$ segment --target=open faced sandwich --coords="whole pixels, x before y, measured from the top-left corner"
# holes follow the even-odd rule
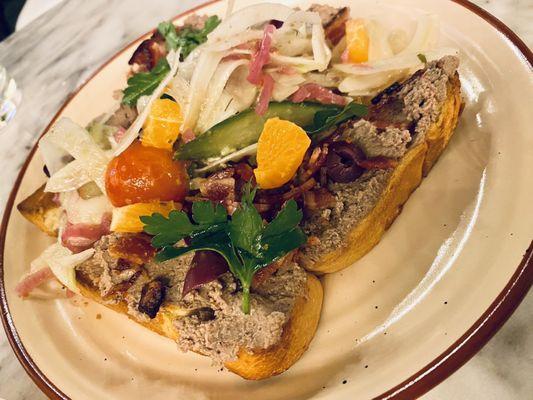
[[[323,293],[320,281],[313,273],[334,272],[353,264],[377,243],[446,146],[456,126],[461,103],[458,60],[454,49],[437,48],[438,24],[435,16],[423,15],[398,27],[324,5],[313,5],[306,11],[277,4],[259,4],[231,12],[222,21],[216,16],[190,15],[181,26],[165,21],[132,52],[129,77],[116,109],[97,117],[85,128],[66,118],[59,119],[39,141],[47,182],[18,206],[20,213],[57,240],[32,263],[31,270],[15,289],[21,297],[31,296],[57,281],[68,291],[93,299],[176,342],[181,350],[197,352],[247,379],[262,379],[281,373],[297,361],[310,344],[319,322]]]

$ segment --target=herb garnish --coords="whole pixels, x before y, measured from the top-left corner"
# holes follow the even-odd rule
[[[216,251],[225,258],[233,275],[240,281],[243,290],[242,309],[245,314],[250,313],[250,288],[255,273],[306,242],[306,236],[298,225],[302,218],[302,211],[298,209],[295,200],[289,200],[284,207],[270,223],[265,224],[253,203],[256,191],[249,183],[244,187],[241,203],[232,216],[228,216],[225,208],[219,204],[215,205],[209,201],[192,203],[192,222],[184,211],[172,211],[167,219],[158,213],[140,218],[145,225],[144,231],[154,236],[151,244],[161,249],[156,256],[156,260],[161,262],[181,256],[191,251],[204,250]],[[176,243],[185,237],[189,237],[189,246],[174,247]]]
[[[422,63],[427,64],[428,62],[427,58],[424,54],[420,53],[418,54],[417,55],[418,58]]]
[[[171,22],[163,22],[158,25],[158,31],[164,36],[167,50],[176,50],[180,47],[180,58],[183,60],[199,45],[203,43],[207,40],[207,35],[216,28],[221,21],[217,16],[211,16],[206,21],[203,29],[196,29],[189,27],[184,27],[177,33],[176,28]],[[135,106],[140,96],[152,94],[155,89],[170,71],[170,66],[166,58],[161,58],[156,65],[151,71],[138,73],[129,78],[127,82],[128,86],[123,92],[122,103],[131,106]]]
[[[135,106],[139,97],[152,94],[157,87],[170,71],[170,66],[166,58],[162,57],[150,72],[141,72],[134,75],[128,79],[127,83],[128,85],[123,93],[122,103],[126,104],[130,106]]]
[[[184,59],[199,45],[207,41],[207,35],[215,29],[220,24],[221,20],[216,16],[211,16],[206,21],[202,29],[196,29],[189,26],[186,26],[177,31],[172,22],[163,22],[158,25],[158,31],[165,37],[166,45],[168,50],[175,50],[181,47],[181,58]]]
[[[368,106],[354,102],[349,102],[342,110],[332,109],[315,112],[313,124],[309,127],[304,128],[310,136],[319,133],[341,123],[342,122],[355,117],[364,117],[368,112]]]

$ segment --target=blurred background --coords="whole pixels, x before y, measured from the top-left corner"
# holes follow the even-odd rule
[[[62,1],[63,0],[0,0],[0,40],[2,40],[8,36],[13,32],[20,29],[37,17]]]

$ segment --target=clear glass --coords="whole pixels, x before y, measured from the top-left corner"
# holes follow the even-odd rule
[[[17,111],[17,107],[20,103],[21,98],[21,94],[17,87],[15,80],[8,75],[6,69],[0,65],[0,131],[7,126],[9,122],[13,119]]]

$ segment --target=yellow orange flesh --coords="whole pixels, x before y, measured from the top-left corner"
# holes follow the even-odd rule
[[[143,231],[143,224],[140,219],[141,216],[149,216],[155,213],[159,213],[166,217],[167,217],[171,210],[177,210],[181,209],[181,204],[172,202],[161,203],[159,202],[143,203],[137,203],[115,208],[113,209],[112,220],[110,229],[112,232],[133,233]]]
[[[258,142],[257,155],[257,162],[258,166],[254,171],[257,182],[260,188],[265,189],[271,189],[279,187],[291,180],[301,163],[306,152],[310,145],[311,141],[304,130],[297,125],[291,122],[277,118],[270,118],[265,124]]]
[[[153,102],[152,107],[143,127],[141,141],[144,146],[149,146],[168,150],[172,150],[172,146],[178,137],[183,120],[183,116],[179,104],[169,99],[158,99]]]
[[[369,36],[363,19],[351,19],[346,22],[346,26],[347,60],[352,63],[358,63],[367,62],[369,57]]]

